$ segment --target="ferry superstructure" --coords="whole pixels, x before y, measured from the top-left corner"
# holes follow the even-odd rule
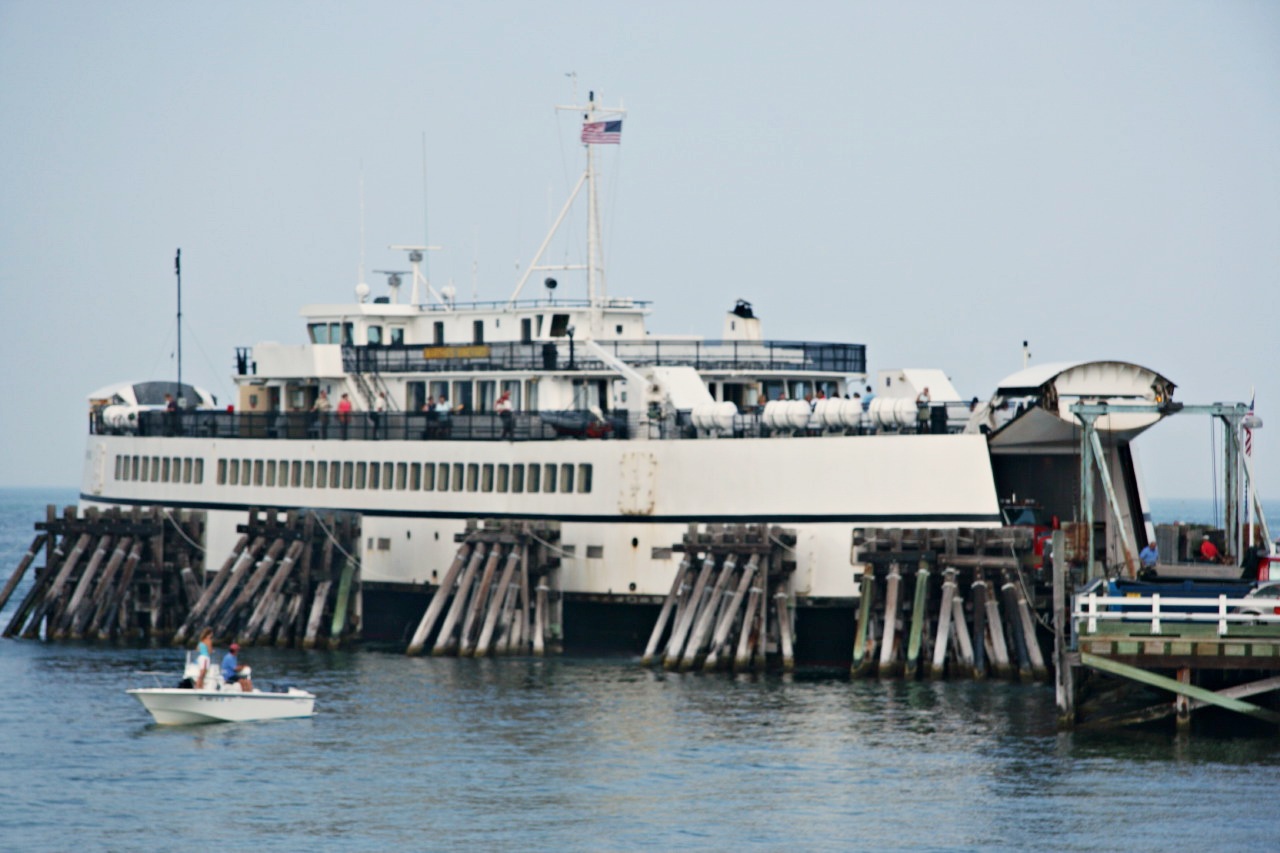
[[[720,340],[652,334],[646,327],[649,303],[607,295],[600,259],[593,143],[584,143],[587,165],[560,218],[585,187],[588,216],[587,299],[556,298],[557,280],[547,275],[542,298],[520,298],[530,276],[564,268],[542,265],[543,246],[508,300],[466,303],[432,287],[420,270],[426,246],[406,246],[412,271],[392,275],[387,295],[370,300],[368,287],[357,288],[357,301],[304,306],[305,344],[265,343],[238,351],[234,409],[219,411],[196,388],[172,386],[185,407],[170,414],[129,384],[94,394],[81,495],[82,506],[172,506],[206,511],[206,570],[218,568],[249,508],[350,510],[362,514],[360,565],[365,635],[400,640],[455,554],[457,537],[469,519],[532,519],[560,523],[560,591],[571,613],[564,618],[567,643],[611,624],[621,645],[632,645],[672,584],[680,556],[672,549],[690,525],[766,522],[795,533],[790,591],[800,612],[849,611],[858,597],[855,528],[1001,527],[1003,504],[1035,497],[1048,513],[1069,519],[1079,499],[1069,484],[1078,473],[1078,431],[1069,401],[1088,399],[1145,405],[1170,399],[1174,383],[1142,366],[1110,361],[1041,366],[1014,375],[981,405],[961,400],[942,370],[891,369],[869,374],[863,345],[767,339],[751,305],[739,299],[725,315]],[[1137,467],[1128,443],[1161,415],[1141,414],[1105,419],[1107,461],[1120,488],[1098,506],[1119,521],[1105,543],[1111,557],[1149,535]],[[620,114],[600,107],[593,94],[580,110],[586,127]],[[411,275],[411,295],[401,302],[401,275]],[[504,392],[514,411],[509,418],[497,411]],[[344,396],[353,412],[339,416]]]

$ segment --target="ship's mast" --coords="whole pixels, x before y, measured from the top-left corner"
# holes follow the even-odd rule
[[[513,304],[533,271],[583,269],[584,265],[540,265],[540,260],[583,186],[587,187],[588,221],[588,248],[585,268],[587,273],[588,299],[591,310],[591,332],[593,336],[599,336],[602,310],[607,295],[601,235],[597,184],[593,143],[583,141],[583,146],[586,150],[586,164],[584,170],[561,211],[510,297],[509,303]],[[556,105],[557,110],[581,113],[583,126],[607,119],[620,119],[627,111],[621,107],[604,109],[596,100],[594,91],[590,91],[586,105]]]

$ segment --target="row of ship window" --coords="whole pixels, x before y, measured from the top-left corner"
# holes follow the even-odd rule
[[[126,455],[116,455],[115,460],[115,480],[122,481],[157,482],[199,484],[203,483],[204,460],[199,458]]]
[[[519,463],[454,463],[315,461],[228,459],[218,459],[217,480],[218,485],[245,485],[308,488],[520,493],[590,493],[592,489],[592,464]]]
[[[592,464],[554,463],[432,463],[271,460],[222,458],[217,461],[217,485],[274,487],[516,493],[591,493],[593,484]],[[203,484],[204,460],[198,458],[116,455],[115,460],[115,480]]]

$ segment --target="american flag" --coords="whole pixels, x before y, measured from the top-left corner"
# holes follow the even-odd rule
[[[1254,399],[1257,395],[1252,395],[1246,418],[1244,422],[1244,450],[1245,456],[1251,458],[1252,446],[1252,430],[1250,425],[1254,414]]]
[[[589,144],[620,144],[622,125],[621,120],[584,123],[581,135],[581,142]]]

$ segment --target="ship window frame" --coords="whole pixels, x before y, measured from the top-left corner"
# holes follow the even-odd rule
[[[395,490],[402,491],[406,489],[407,480],[408,464],[404,462],[397,462],[395,465]]]
[[[437,475],[436,490],[443,492],[449,491],[450,481],[450,464],[446,462],[442,462],[436,467],[438,468]]]
[[[480,484],[482,492],[490,492],[494,491],[494,465],[491,463],[484,463],[481,467],[481,482]]]
[[[477,492],[479,485],[479,472],[480,468],[478,463],[467,463],[466,468],[466,491],[471,492]]]
[[[558,478],[558,469],[556,463],[544,463],[542,490],[544,494],[552,494],[557,492]]]
[[[279,459],[278,463],[277,478],[276,485],[281,488],[287,488],[289,484],[290,465],[290,461],[286,459]]]
[[[162,473],[161,482],[169,482],[170,474],[170,458],[166,456],[167,457],[162,457]]]
[[[563,494],[568,494],[573,493],[575,480],[574,473],[575,467],[573,463],[562,463],[560,466],[560,484],[559,492]]]
[[[192,483],[193,460],[189,457],[183,459],[182,474],[182,482],[186,484]]]
[[[275,459],[266,461],[264,476],[264,485],[268,487],[274,487],[276,479],[276,469],[277,463]]]
[[[131,459],[131,475],[128,479],[132,481],[137,481],[139,477],[140,463],[140,457],[137,455],[133,455]]]
[[[228,466],[226,484],[232,486],[238,486],[240,479],[240,459],[236,458],[232,458],[228,460]],[[144,456],[144,464],[143,473],[146,474],[145,460]]]
[[[452,464],[453,469],[452,474],[452,491],[457,492],[463,491],[464,485],[464,463],[456,462]]]
[[[118,481],[122,479],[121,475],[122,467],[122,455],[116,454],[114,458],[115,459],[114,468],[114,479]]]
[[[329,464],[327,460],[316,460],[316,488],[321,489],[327,488]]]
[[[355,474],[355,488],[361,490],[366,489],[367,479],[367,469],[368,467],[366,462],[361,461],[356,463]]]
[[[523,463],[512,464],[511,493],[523,493],[525,484],[524,471],[525,467]]]
[[[499,463],[497,466],[497,476],[495,490],[500,493],[507,493],[509,490],[510,476],[510,465],[506,463]]]
[[[304,463],[304,487],[309,489],[314,488],[316,463],[312,460],[309,460]]]
[[[392,462],[382,462],[382,479],[381,488],[384,490],[390,490],[393,488],[394,468]]]
[[[192,480],[194,484],[203,485],[204,462],[203,458],[196,458],[193,462],[193,473]]]
[[[259,459],[253,460],[253,484],[259,487],[263,485],[263,477],[264,473],[263,468],[263,460]]]
[[[330,462],[330,467],[329,488],[336,489],[340,487],[341,475],[341,466],[339,460],[334,460]]]
[[[527,465],[528,471],[528,476],[526,482],[526,491],[531,494],[539,492],[541,487],[541,463],[530,463]]]
[[[375,461],[369,463],[368,478],[368,490],[376,490],[380,488],[381,478],[381,464]]]
[[[151,459],[151,473],[150,482],[159,482],[160,480],[159,473],[160,475],[160,461],[161,457],[153,456]]]
[[[342,465],[342,488],[349,490],[353,488],[354,474],[354,463],[350,461],[344,461]]]
[[[422,491],[435,491],[436,464],[431,462],[422,462],[423,476],[421,486]]]
[[[224,458],[218,458],[216,481],[217,485],[226,485],[227,481],[228,469],[227,460]]]
[[[422,473],[422,463],[417,462],[409,463],[409,482],[408,489],[412,491],[417,491],[421,490],[422,481],[421,477]]]
[[[593,464],[589,463],[582,463],[578,465],[577,492],[581,494],[588,494],[592,492],[593,482]]]
[[[302,460],[295,460],[291,462],[290,471],[290,481],[293,488],[301,488],[302,476]]]

